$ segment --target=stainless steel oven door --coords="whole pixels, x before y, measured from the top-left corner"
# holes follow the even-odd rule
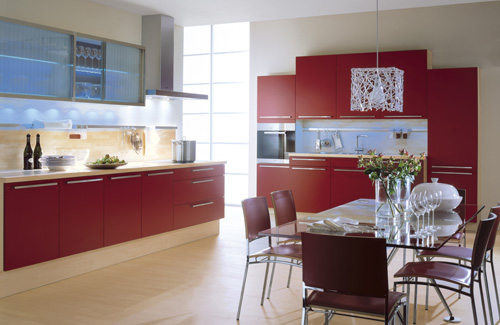
[[[288,154],[291,152],[295,152],[295,124],[288,124],[266,123],[264,124],[258,124],[257,139],[257,156],[258,162],[280,162],[288,159]]]

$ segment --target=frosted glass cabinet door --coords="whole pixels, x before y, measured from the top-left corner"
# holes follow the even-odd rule
[[[105,70],[105,88],[104,100],[109,101],[135,103],[144,103],[143,74],[143,64],[144,66],[143,49],[107,42],[105,55],[106,59]]]
[[[72,35],[0,20],[0,93],[16,96],[38,96],[64,98],[72,98],[72,75],[73,71],[72,50],[73,40]]]

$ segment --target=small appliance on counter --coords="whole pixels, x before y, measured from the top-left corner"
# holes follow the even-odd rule
[[[172,140],[172,161],[178,163],[185,163],[194,162],[196,159],[196,140],[189,140],[183,139],[181,140]]]

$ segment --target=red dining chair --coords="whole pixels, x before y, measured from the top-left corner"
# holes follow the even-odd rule
[[[297,215],[294,200],[293,194],[291,190],[280,190],[278,191],[271,192],[271,196],[273,204],[274,211],[275,225],[277,226],[293,221],[297,220]],[[272,269],[268,291],[267,299],[269,299],[273,282],[276,264],[274,264]],[[278,240],[278,244],[282,244],[299,243],[301,240],[293,239],[288,239],[286,240]],[[289,288],[290,284],[293,266],[290,266],[288,278],[287,283],[287,288]]]
[[[483,273],[487,300],[490,317],[492,324],[494,324],[491,302],[491,298],[489,292],[489,284],[487,275],[486,264],[490,264],[497,303],[498,312],[500,316],[500,302],[497,285],[496,277],[493,260],[493,247],[494,249],[498,229],[500,222],[500,218],[496,218],[492,231],[489,237],[482,269]],[[420,259],[449,258],[456,259],[460,262],[466,262],[470,263],[472,259],[472,248],[445,245],[441,249],[433,251],[431,250],[423,250],[416,256]],[[497,206],[490,209],[490,214],[500,215],[500,206]]]
[[[271,237],[268,237],[268,247],[257,252],[251,254],[250,244],[255,241],[263,238],[258,233],[271,227],[268,206],[265,197],[256,197],[243,200],[242,205],[244,215],[246,238],[247,245],[246,262],[242,287],[240,297],[237,315],[237,320],[239,320],[249,264],[266,264],[266,269],[263,288],[262,290],[261,305],[263,305],[269,267],[270,263],[276,264],[277,263],[293,266],[302,267],[302,249],[301,245],[293,244],[272,246]]]
[[[302,324],[308,324],[308,312],[317,312],[324,313],[326,325],[334,315],[362,318],[381,321],[388,325],[397,315],[401,322],[407,324],[407,303],[406,294],[389,290],[387,268],[386,242],[385,238],[374,238],[328,235],[303,232],[302,236],[303,258],[303,299]],[[400,314],[402,308],[405,315]]]
[[[497,218],[494,214],[490,213],[489,218],[480,221],[472,250],[471,261],[470,267],[462,265],[442,262],[431,261],[409,262],[393,275],[396,278],[403,278],[403,280],[395,282],[394,285],[404,284],[408,285],[407,292],[409,293],[411,283],[415,286],[414,323],[416,322],[416,309],[417,285],[430,285],[438,288],[442,288],[463,294],[470,297],[473,312],[474,322],[477,325],[477,315],[474,296],[474,283],[476,278],[479,286],[484,316],[486,323],[486,313],[484,303],[481,277],[476,275],[480,274],[489,239]],[[419,282],[417,278],[425,278],[430,280],[430,282]],[[437,283],[436,280],[447,283],[450,285]],[[458,288],[452,287],[452,285],[458,285]],[[453,314],[449,318],[454,319]],[[468,292],[463,289],[468,288]],[[441,295],[439,289],[437,292]]]

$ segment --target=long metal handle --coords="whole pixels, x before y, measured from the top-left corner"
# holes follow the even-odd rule
[[[457,169],[472,169],[472,167],[466,166],[431,166],[431,168],[440,168]]]
[[[431,171],[432,174],[442,174],[459,175],[465,175],[469,176],[473,175],[472,173],[468,173],[452,172],[439,172]]]
[[[338,116],[341,118],[375,118],[375,116]]]
[[[319,118],[332,118],[332,116],[298,116],[298,118],[312,118],[310,119]]]
[[[326,169],[322,168],[313,168],[297,167],[292,167],[292,169],[301,170],[307,170],[322,171],[326,171]]]
[[[326,159],[322,158],[292,158],[292,160],[297,161],[326,161]]]
[[[279,135],[283,135],[287,134],[283,131],[265,131],[264,134],[268,134],[273,135],[277,134]]]
[[[194,184],[203,183],[211,182],[215,180],[213,179],[209,179],[205,180],[193,181],[190,183]]]
[[[284,166],[270,165],[259,165],[259,167],[266,168],[284,168],[288,169],[289,168],[288,165]]]
[[[155,173],[147,174],[147,176],[153,176],[166,175],[170,175],[174,173],[175,172],[157,172],[159,173]]]
[[[334,171],[349,172],[360,172],[364,173],[364,170],[360,170],[344,169],[334,169]]]
[[[141,177],[141,175],[130,175],[126,176],[121,176],[115,177],[111,177],[110,180],[114,180],[123,179],[134,178]]]
[[[282,118],[292,118],[292,116],[259,116],[259,118],[263,119],[267,119]]]
[[[406,118],[421,118],[424,116],[420,115],[387,115],[382,117],[387,118],[403,118],[401,117]]]
[[[42,184],[27,185],[19,186],[15,186],[12,188],[17,189],[36,188],[39,187],[57,186],[59,184],[57,183],[44,183]]]
[[[215,203],[213,201],[209,201],[211,202],[208,202],[197,204],[190,206],[193,208],[200,207],[213,204]]]
[[[206,171],[213,170],[215,169],[213,168],[203,168],[201,169],[193,169],[192,172]]]
[[[66,184],[74,184],[83,183],[96,182],[103,181],[103,178],[98,178],[94,179],[79,180],[75,181],[67,181]]]

